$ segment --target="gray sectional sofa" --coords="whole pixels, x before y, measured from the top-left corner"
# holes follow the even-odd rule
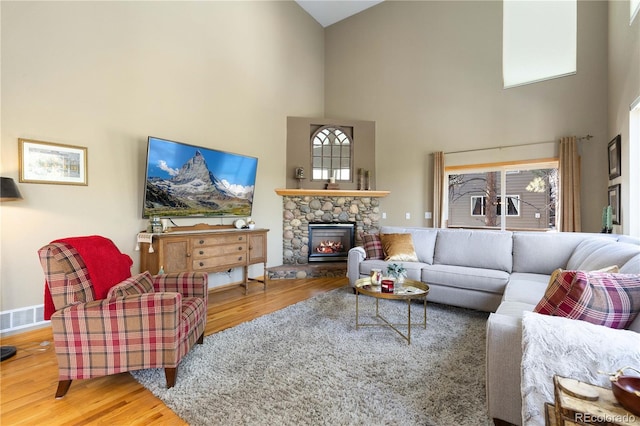
[[[411,233],[419,262],[402,262],[407,270],[407,278],[426,282],[430,287],[428,301],[491,312],[487,324],[487,360],[486,383],[489,414],[492,418],[521,425],[520,366],[522,357],[521,340],[522,336],[521,323],[523,312],[532,311],[545,292],[551,273],[556,269],[597,270],[617,264],[621,273],[640,274],[640,240],[627,236],[603,234],[547,232],[519,232],[478,230],[389,227],[380,228],[380,233]],[[347,273],[351,286],[357,279],[369,276],[372,268],[386,269],[387,261],[367,259],[363,247],[354,247],[349,251]],[[640,333],[640,315],[628,328]]]

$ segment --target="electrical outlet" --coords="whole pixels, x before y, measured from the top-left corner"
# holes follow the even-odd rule
[[[387,217],[387,216],[386,212],[383,212],[382,215],[382,219],[386,219]]]
[[[537,211],[534,215],[536,219],[540,219],[541,218],[541,214],[538,212]]]
[[[432,219],[432,212],[425,212],[425,216],[424,214],[425,219]]]
[[[406,212],[405,215],[405,219],[409,219],[411,218],[411,214],[408,212]]]

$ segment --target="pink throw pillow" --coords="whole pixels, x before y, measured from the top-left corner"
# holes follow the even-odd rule
[[[555,281],[556,285],[552,285],[535,309],[536,312],[586,321],[595,324],[617,329],[626,329],[633,321],[640,311],[640,274],[625,274],[598,272],[572,271],[563,271]]]

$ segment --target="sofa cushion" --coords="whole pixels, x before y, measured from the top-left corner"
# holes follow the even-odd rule
[[[547,293],[534,310],[536,312],[586,321],[595,324],[618,329],[627,328],[633,321],[640,311],[640,274],[617,274],[598,272],[572,271],[563,271],[558,277],[554,286],[557,290],[549,295],[549,302],[545,301]]]
[[[554,232],[541,233],[537,232],[514,232],[513,237],[513,271],[533,273],[550,275],[557,268],[567,268],[567,263],[577,245],[591,234]]]
[[[365,250],[367,259],[371,260],[384,259],[384,253],[381,242],[379,234],[366,234],[362,236],[363,242],[363,246]]]
[[[436,240],[434,264],[465,266],[512,272],[512,233],[499,231],[444,230],[440,230]]]
[[[619,273],[630,274],[640,274],[640,252],[639,254],[628,260],[624,265],[620,265]]]
[[[549,283],[549,276],[544,274],[522,273],[518,272],[510,274],[510,279],[503,296],[504,302],[521,302],[533,305],[530,310],[540,301],[544,294]]]
[[[640,245],[640,238],[632,236],[626,235],[618,235],[617,241],[630,244],[639,245]]]
[[[535,305],[523,302],[513,301],[503,301],[497,309],[495,313],[498,314],[516,318],[521,319],[524,312],[530,312],[534,310]]]
[[[118,297],[123,297],[129,295],[136,295],[154,292],[152,277],[148,271],[135,275],[112,287],[107,294],[106,299],[110,299]]]
[[[585,240],[578,244],[567,263],[567,269],[591,271],[614,265],[622,266],[635,256],[640,254],[640,246],[631,244],[616,242],[612,240],[595,238]]]
[[[417,262],[418,260],[413,243],[412,235],[407,233],[400,233],[396,234],[381,234],[380,237],[386,261],[398,261]]]
[[[379,269],[383,271],[383,276],[386,272],[389,262],[382,260],[365,260],[359,264],[359,277],[367,277],[371,275],[371,269]],[[407,273],[406,278],[414,280],[420,281],[422,276],[422,269],[428,265],[420,262],[401,262],[405,268]]]
[[[409,228],[408,231],[412,236],[416,253],[419,261],[429,264],[433,264],[435,247],[438,231],[437,229],[417,229]]]
[[[441,265],[436,264],[426,266],[422,271],[422,281],[428,284],[436,284],[456,288],[475,290],[490,293],[502,294],[509,279],[509,274],[505,271],[490,269],[460,266],[450,265]]]

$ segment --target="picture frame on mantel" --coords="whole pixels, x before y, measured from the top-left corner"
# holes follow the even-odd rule
[[[621,185],[617,184],[608,187],[608,203],[611,208],[611,212],[612,224],[619,225],[621,224],[621,213],[620,215],[621,201],[620,197]]]
[[[608,161],[609,179],[611,180],[621,176],[621,135],[618,135],[610,141],[608,145]]]
[[[61,144],[27,139],[19,139],[19,182],[25,183],[61,184],[68,185],[88,185],[87,170],[87,148],[85,147]]]

